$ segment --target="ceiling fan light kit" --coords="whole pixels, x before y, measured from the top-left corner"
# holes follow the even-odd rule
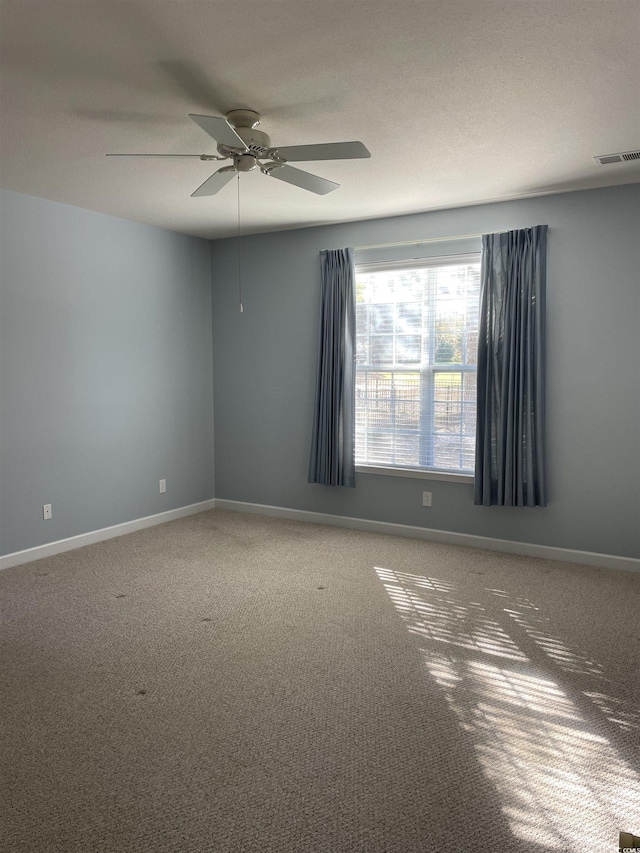
[[[257,168],[266,176],[272,177],[322,196],[337,189],[341,185],[305,171],[288,166],[288,162],[370,158],[370,153],[361,141],[328,143],[278,147],[272,147],[270,137],[257,128],[261,120],[257,112],[246,109],[237,109],[227,113],[226,118],[191,114],[190,118],[216,141],[218,155],[110,155],[106,156],[161,157],[196,157],[204,161],[215,160],[231,160],[232,164],[222,167],[192,193],[192,197],[211,196],[218,192],[237,174],[251,171]]]

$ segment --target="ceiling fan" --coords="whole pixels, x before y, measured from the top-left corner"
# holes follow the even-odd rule
[[[222,167],[192,193],[192,197],[211,196],[217,193],[238,173],[251,171],[257,167],[264,175],[275,178],[322,196],[337,189],[339,184],[288,165],[292,162],[323,160],[367,158],[371,156],[364,144],[358,141],[275,147],[271,146],[270,136],[256,129],[260,122],[260,115],[253,110],[237,109],[227,113],[225,118],[212,116],[190,115],[191,119],[216,141],[218,155],[201,154],[172,155],[118,154],[108,156],[151,157],[196,157],[204,161],[232,160],[232,164]]]

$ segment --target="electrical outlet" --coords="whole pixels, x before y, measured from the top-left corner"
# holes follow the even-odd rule
[[[43,520],[47,520],[52,518],[52,505],[50,504],[46,504],[42,506],[43,514]]]
[[[159,492],[161,493],[165,493],[166,491],[166,479],[160,479],[159,482]]]
[[[422,505],[425,507],[432,507],[432,493],[428,491],[423,491]]]

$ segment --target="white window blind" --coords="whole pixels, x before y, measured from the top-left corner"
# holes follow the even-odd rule
[[[356,464],[463,473],[474,471],[476,419],[476,374],[480,273],[480,254],[473,253],[432,259],[356,265],[357,338],[356,377]]]

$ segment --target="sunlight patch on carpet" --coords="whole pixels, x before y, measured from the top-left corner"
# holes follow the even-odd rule
[[[515,836],[553,850],[613,851],[620,827],[640,827],[640,778],[607,737],[607,726],[614,722],[628,728],[637,722],[631,713],[623,714],[612,699],[597,691],[565,689],[557,681],[558,670],[600,684],[603,668],[547,628],[547,621],[531,601],[512,597],[504,590],[484,590],[491,597],[485,606],[444,580],[378,567],[374,568],[409,631],[420,639],[420,650],[429,673],[442,690],[461,728],[472,738],[479,764],[500,795],[503,811]],[[537,650],[535,663],[519,646],[518,632]],[[552,660],[545,667],[545,656]]]

